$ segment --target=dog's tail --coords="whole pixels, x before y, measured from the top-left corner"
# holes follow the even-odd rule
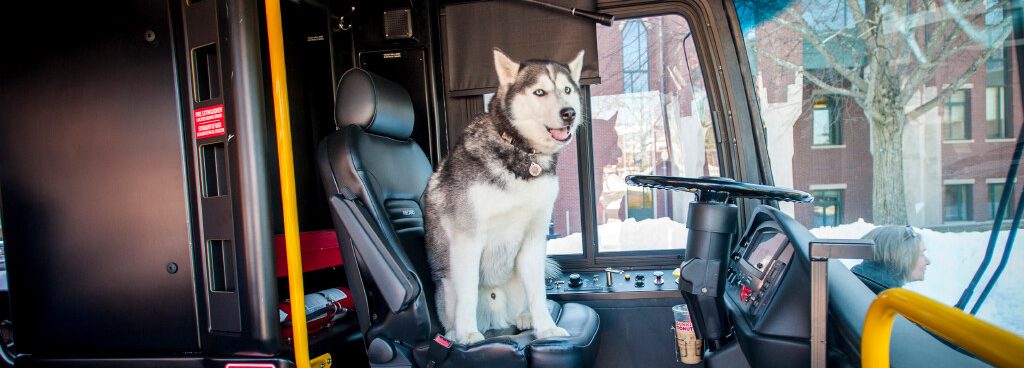
[[[554,259],[547,256],[545,266],[545,278],[560,278],[562,275],[562,269],[560,264]]]

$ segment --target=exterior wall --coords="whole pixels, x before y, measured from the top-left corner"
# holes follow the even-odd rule
[[[852,222],[862,217],[865,221],[871,221],[871,200],[872,160],[869,149],[868,125],[862,109],[854,102],[846,98],[838,98],[840,108],[839,117],[842,123],[842,146],[812,146],[812,110],[811,106],[813,90],[806,82],[802,100],[806,104],[793,129],[794,153],[793,157],[794,179],[794,188],[810,192],[813,185],[823,185],[846,184],[843,196],[843,223]],[[795,219],[806,225],[812,224],[812,205],[797,205]]]

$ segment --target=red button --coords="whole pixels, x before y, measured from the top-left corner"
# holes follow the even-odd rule
[[[746,302],[749,300],[749,296],[752,294],[752,290],[750,289],[745,285],[741,285],[741,289],[739,297],[742,302]]]

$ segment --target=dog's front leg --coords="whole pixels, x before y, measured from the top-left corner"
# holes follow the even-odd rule
[[[544,281],[544,272],[546,252],[546,243],[543,231],[527,237],[516,259],[518,271],[518,276],[522,282],[528,305],[528,309],[531,316],[533,328],[538,339],[555,336],[569,336],[568,332],[563,328],[556,326],[547,308],[546,291]],[[534,227],[546,231],[546,226]]]
[[[458,234],[452,237],[452,243],[450,249],[450,279],[445,281],[451,283],[454,293],[453,297],[455,302],[453,332],[449,330],[449,337],[460,343],[469,344],[485,339],[477,327],[477,309],[479,289],[480,266],[483,244],[475,237],[468,234]]]

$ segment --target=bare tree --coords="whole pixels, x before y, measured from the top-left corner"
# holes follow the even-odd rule
[[[935,108],[963,86],[987,60],[1000,51],[1011,29],[1011,17],[1003,15],[1003,1],[909,0],[847,0],[843,2],[816,0],[804,0],[779,11],[772,21],[775,29],[798,37],[801,41],[789,48],[765,47],[763,42],[752,47],[753,53],[781,67],[798,73],[820,93],[845,97],[861,106],[870,127],[872,170],[872,203],[873,221],[878,224],[907,224],[907,216],[904,183],[902,138],[906,124]],[[825,67],[812,70],[798,64],[792,56],[796,52],[812,52],[818,54]],[[761,0],[740,0],[736,6],[741,18],[765,11]],[[923,95],[924,88],[935,86],[937,93],[919,104],[912,98]],[[961,69],[951,67],[950,59],[972,57]],[[756,34],[758,42],[771,39],[771,34]],[[938,74],[944,74],[942,80],[950,82],[940,84],[935,81]]]

